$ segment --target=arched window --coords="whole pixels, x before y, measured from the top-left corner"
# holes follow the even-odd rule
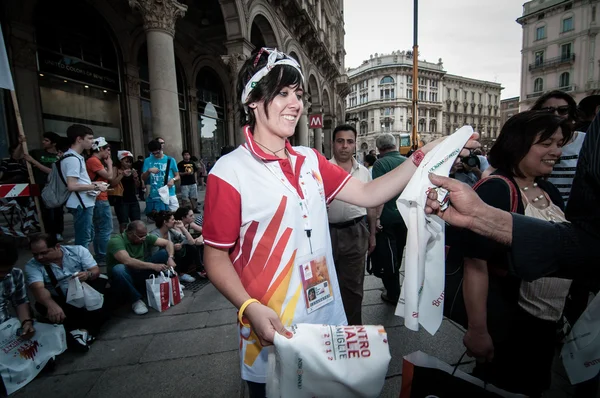
[[[386,76],[381,79],[380,84],[387,84],[394,83],[394,79],[390,76]]]
[[[418,126],[418,130],[419,132],[423,132],[426,131],[426,123],[425,119],[420,119],[419,122]]]
[[[201,153],[201,158],[207,161],[214,161],[227,141],[226,137],[225,120],[225,111],[226,107],[223,87],[220,78],[213,70],[208,67],[204,67],[199,72],[196,81],[197,94],[198,102],[197,106],[198,114],[198,128],[200,133]]]
[[[570,85],[570,73],[568,72],[564,72],[560,75],[559,80],[559,88],[563,89],[569,87]]]
[[[430,122],[430,126],[429,131],[432,133],[436,133],[437,131],[437,125],[436,120],[431,120]]]
[[[541,78],[536,78],[534,82],[534,92],[537,93],[542,92],[543,90],[543,79]]]

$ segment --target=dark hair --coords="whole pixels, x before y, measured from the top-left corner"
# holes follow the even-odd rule
[[[600,104],[600,95],[591,95],[584,98],[579,102],[578,107],[579,110],[583,119],[591,121],[596,115],[596,109]]]
[[[228,146],[224,146],[221,148],[220,155],[221,157],[226,155],[230,153],[235,150],[235,147],[231,145],[226,145]]]
[[[191,153],[187,150],[183,150],[182,152],[182,156],[186,155],[184,154],[189,154],[191,158]]]
[[[367,154],[364,159],[364,162],[369,163],[370,167],[371,166],[375,163],[377,159],[375,155]]]
[[[240,119],[242,125],[248,124],[253,133],[256,122],[253,110],[249,109],[247,115],[243,107],[253,102],[264,101],[264,111],[268,118],[268,107],[281,90],[285,87],[290,86],[298,86],[303,89],[303,81],[301,73],[294,66],[284,65],[277,65],[254,86],[246,102],[240,108]],[[237,88],[238,98],[241,98],[246,85],[255,73],[264,67],[267,63],[269,55],[265,50],[261,52],[261,48],[256,48],[251,55],[242,66],[239,72],[237,82]]]
[[[41,233],[37,233],[30,236],[29,241],[30,249],[33,244],[34,244],[40,241],[44,241],[46,244],[47,248],[53,248],[57,246],[58,242],[56,237],[57,236],[53,234]]]
[[[144,158],[144,156],[140,155],[138,156],[137,157],[138,160],[143,160]]]
[[[558,90],[554,90],[544,94],[538,98],[530,110],[539,110],[543,109],[543,104],[548,100],[552,98],[564,99],[567,103],[569,108],[568,118],[570,122],[577,122],[579,119],[577,109],[577,105],[575,101],[572,96],[562,91]]]
[[[2,241],[4,242],[0,242],[0,258],[3,264],[11,266],[14,266],[18,259],[18,252],[17,245],[6,242]]]
[[[336,134],[341,131],[351,131],[354,133],[355,139],[357,135],[357,132],[354,126],[348,124],[344,124],[342,125],[338,125],[334,130],[332,134],[332,141],[335,141],[336,137]]]
[[[69,140],[70,146],[77,142],[77,138],[84,138],[89,135],[93,135],[93,131],[89,127],[79,124],[74,124],[69,126],[66,133]]]
[[[54,144],[58,144],[61,138],[57,133],[50,131],[43,133],[43,137],[47,139],[52,143]]]
[[[169,221],[169,220],[173,214],[171,211],[161,211],[156,214],[154,218],[156,226],[160,228],[163,226],[165,222]]]
[[[550,113],[542,111],[525,111],[515,115],[506,121],[495,143],[489,151],[488,158],[490,165],[495,168],[515,176],[524,177],[523,173],[519,168],[519,164],[529,151],[532,145],[546,140],[552,136],[558,128],[561,128],[564,143],[568,142],[573,134],[570,121]]]
[[[174,212],[174,216],[176,220],[181,220],[185,217],[186,217],[189,212],[190,210],[191,212],[191,207],[187,206],[183,206],[185,207],[180,207]]]
[[[157,139],[153,139],[155,140],[151,140],[148,144],[148,150],[151,152],[162,150],[162,146],[158,141]]]

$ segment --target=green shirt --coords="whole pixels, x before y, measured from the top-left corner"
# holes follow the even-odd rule
[[[52,164],[56,162],[59,158],[57,153],[51,153],[47,151],[40,149],[36,149],[29,152],[33,158],[44,166],[52,169]],[[33,171],[36,184],[44,186],[47,180],[48,175],[36,167],[33,167]]]
[[[128,240],[126,231],[121,234],[114,236],[109,240],[107,248],[107,256],[106,261],[108,273],[110,275],[113,267],[120,263],[115,259],[114,254],[124,249],[128,253],[130,257],[144,262],[146,255],[155,244],[158,238],[156,235],[147,234],[145,241],[141,244],[134,244]]]
[[[404,162],[407,158],[399,154],[399,151],[391,151],[382,155],[374,164],[372,170],[372,178],[375,179],[380,177],[394,169]],[[397,208],[396,203],[397,200],[400,195],[399,195],[385,203],[382,212],[380,219],[381,224],[384,225],[396,224],[403,221],[401,216]]]

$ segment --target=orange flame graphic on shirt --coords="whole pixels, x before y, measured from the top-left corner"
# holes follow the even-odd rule
[[[321,175],[316,170],[312,170],[311,172],[312,176],[319,184],[319,185],[323,185],[323,183]]]
[[[33,360],[38,351],[39,346],[39,342],[36,340],[34,341],[30,341],[25,343],[22,347],[18,348],[19,356],[24,359],[29,359]]]

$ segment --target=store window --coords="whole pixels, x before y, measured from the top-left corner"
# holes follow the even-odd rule
[[[220,78],[212,69],[206,67],[201,69],[197,78],[198,118],[198,126],[201,145],[201,157],[205,162],[209,161],[214,162],[219,155],[222,147],[226,145],[225,116],[225,105],[223,89]]]
[[[65,137],[67,128],[72,124],[77,123],[89,126],[97,136],[103,136],[115,146],[122,141],[121,88],[118,56],[109,31],[101,17],[83,2],[69,1],[39,2],[35,16],[39,84],[44,130],[53,131]],[[75,13],[79,18],[72,18]]]

